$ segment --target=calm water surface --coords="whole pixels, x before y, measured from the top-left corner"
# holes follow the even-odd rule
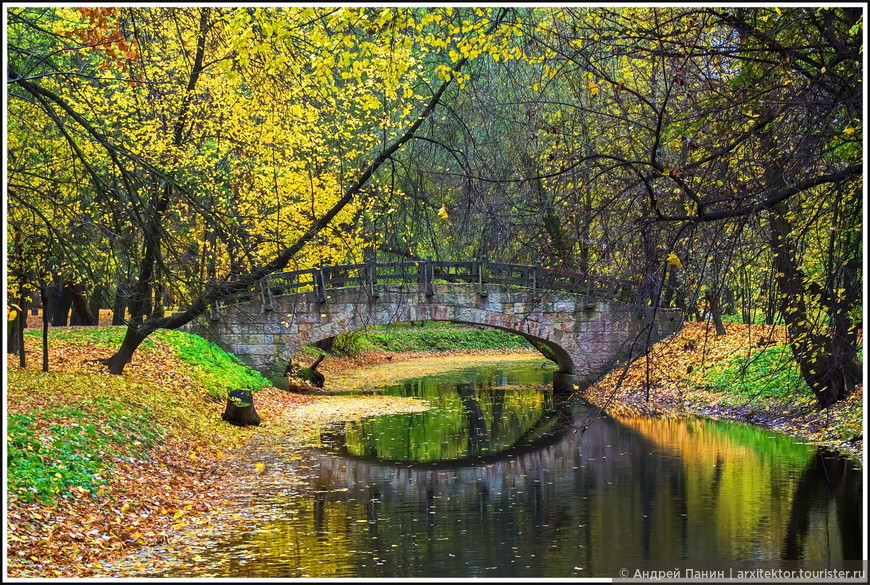
[[[751,568],[754,561],[862,559],[862,475],[851,463],[785,437],[740,424],[705,420],[613,420],[581,400],[562,400],[534,387],[549,382],[553,374],[539,360],[462,370],[399,382],[384,392],[427,399],[437,408],[425,413],[383,416],[339,425],[323,434],[324,448],[309,454],[307,486],[301,491],[260,494],[253,506],[263,512],[253,531],[232,535],[199,553],[204,560],[170,572],[174,576],[297,577],[580,577],[617,576],[620,569],[652,561],[733,562]]]

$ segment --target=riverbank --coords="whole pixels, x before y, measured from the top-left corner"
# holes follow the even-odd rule
[[[424,410],[428,406],[417,400],[376,396],[327,396],[293,393],[265,385],[255,393],[255,406],[263,421],[260,427],[236,428],[220,420],[227,388],[266,383],[216,348],[203,345],[180,332],[159,332],[144,343],[122,376],[109,376],[95,358],[107,356],[117,347],[124,330],[104,328],[53,329],[50,340],[50,374],[40,373],[41,343],[37,330],[26,335],[27,368],[19,370],[17,356],[7,356],[8,472],[8,577],[53,577],[136,576],[136,562],[121,571],[111,568],[112,560],[161,547],[185,551],[188,544],[179,534],[251,529],[244,514],[246,502],[271,489],[291,489],[306,482],[304,462],[293,451],[316,442],[324,425],[373,415]],[[789,387],[795,382],[785,361],[772,363],[785,331],[754,326],[730,326],[721,338],[702,323],[688,323],[679,334],[656,345],[648,357],[612,372],[584,394],[615,418],[700,415],[746,421],[862,458],[863,390],[859,388],[851,399],[823,412],[816,411],[804,390]],[[442,352],[400,352],[370,351],[353,357],[328,357],[320,366],[330,388],[350,388],[413,373],[414,359],[430,357],[427,367],[485,360],[501,349]],[[778,382],[778,391],[762,395],[754,390],[756,366],[746,367],[746,360],[765,365],[765,376]],[[520,361],[538,355],[532,350],[511,350]]]
[[[180,332],[158,332],[145,341],[121,376],[110,376],[97,360],[117,348],[124,330],[116,328],[53,328],[49,341],[50,373],[41,373],[42,345],[38,330],[25,335],[26,369],[18,368],[18,356],[7,356],[7,577],[105,577],[104,564],[142,549],[171,545],[184,530],[232,529],[234,522],[243,522],[236,486],[263,484],[279,470],[257,456],[277,437],[292,437],[283,443],[293,450],[317,440],[322,425],[374,415],[424,410],[427,406],[419,400],[379,396],[311,396],[283,391],[270,386],[218,349]],[[257,386],[254,405],[263,422],[259,427],[236,428],[221,420],[228,388]]]
[[[649,354],[614,370],[584,392],[584,397],[616,418],[705,416],[710,418],[740,421],[793,436],[863,462],[864,450],[863,425],[864,411],[863,386],[858,386],[850,398],[824,410],[817,410],[813,396],[800,377],[786,345],[785,327],[761,325],[726,324],[726,334],[718,337],[711,323],[687,322],[678,334],[655,344]]]

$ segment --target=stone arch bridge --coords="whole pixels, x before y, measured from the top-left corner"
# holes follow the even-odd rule
[[[274,273],[247,292],[225,300],[185,328],[233,353],[278,385],[283,382],[290,359],[302,346],[363,328],[407,321],[446,321],[501,329],[523,336],[545,356],[559,364],[554,379],[554,390],[570,390],[573,386],[591,383],[621,361],[644,353],[647,341],[654,342],[680,329],[683,317],[673,309],[651,310],[631,297],[636,294],[636,284],[591,278],[584,274],[530,266],[479,261],[453,262],[427,260],[418,262],[367,263]]]

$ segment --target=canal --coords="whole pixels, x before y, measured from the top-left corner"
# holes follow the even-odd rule
[[[738,423],[700,419],[613,419],[578,398],[562,398],[544,390],[554,371],[539,359],[480,365],[395,381],[378,391],[428,400],[434,408],[421,413],[375,417],[331,426],[321,435],[322,446],[290,461],[271,461],[295,473],[301,487],[258,492],[251,502],[252,529],[225,535],[198,548],[195,558],[165,572],[174,577],[459,577],[536,578],[610,577],[648,562],[728,564],[735,567],[795,560],[798,566],[815,567],[814,562],[862,558],[862,473],[849,461],[782,435]]]

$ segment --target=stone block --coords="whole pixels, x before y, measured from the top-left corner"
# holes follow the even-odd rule
[[[260,333],[248,333],[250,334],[240,335],[238,343],[245,345],[265,345],[265,335]]]
[[[576,301],[570,300],[556,300],[550,305],[553,312],[558,312],[573,313],[576,308]]]

